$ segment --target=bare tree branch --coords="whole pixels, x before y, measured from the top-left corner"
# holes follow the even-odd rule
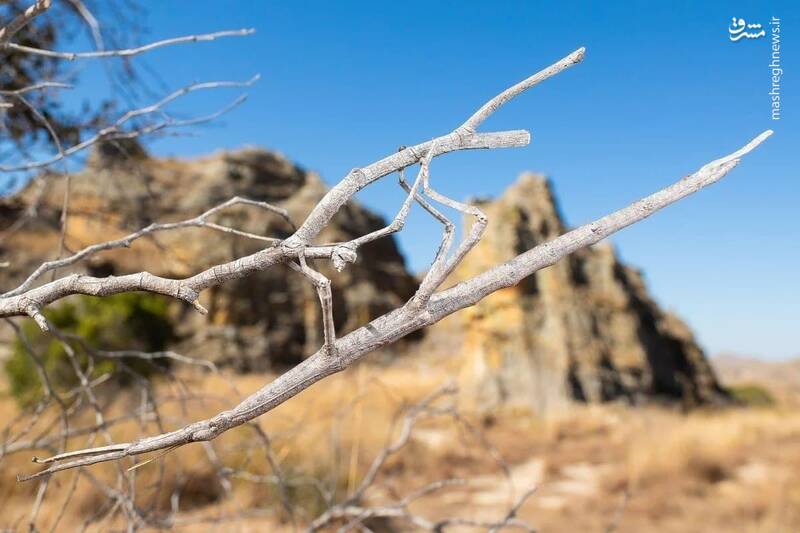
[[[351,365],[370,352],[477,302],[494,291],[517,284],[526,277],[579,249],[590,245],[719,180],[737,165],[742,157],[762,143],[773,131],[765,131],[739,150],[705,165],[696,172],[667,187],[628,206],[540,245],[451,288],[436,292],[444,279],[478,240],[486,223],[485,217],[479,210],[436,193],[427,184],[429,161],[437,155],[463,149],[508,147],[525,145],[530,140],[527,131],[517,131],[483,134],[473,130],[497,109],[525,90],[580,61],[584,52],[580,49],[492,99],[461,126],[449,134],[405,149],[361,169],[355,169],[327,193],[292,236],[263,250],[208,269],[186,279],[166,279],[144,272],[117,277],[100,278],[74,275],[0,299],[0,316],[30,315],[44,328],[47,324],[41,312],[42,307],[71,294],[107,295],[136,290],[169,295],[193,304],[199,310],[204,310],[197,300],[201,290],[269,268],[277,264],[297,264],[311,277],[305,259],[331,259],[338,269],[355,260],[358,238],[348,243],[311,244],[335,214],[358,191],[381,177],[417,163],[422,166],[415,186],[407,188],[410,196],[436,217],[437,212],[429,204],[421,202],[423,195],[477,217],[478,222],[450,259],[446,256],[452,224],[438,217],[445,225],[443,253],[438,254],[429,279],[406,305],[382,316],[339,339],[326,325],[325,344],[320,350],[231,409],[176,430],[130,442],[58,454],[39,461],[52,466],[33,475],[19,476],[21,480],[34,479],[63,470],[172,448],[194,442],[210,441],[229,429],[246,423],[286,401],[314,383]],[[324,291],[319,291],[327,323],[333,310],[326,306]],[[416,189],[421,178],[421,195]],[[515,523],[512,515],[506,524]]]
[[[132,48],[116,50],[100,50],[88,52],[64,52],[45,50],[7,42],[2,43],[2,35],[0,35],[0,48],[7,48],[26,53],[67,60],[104,58],[115,57],[129,57],[141,54],[159,48],[172,45],[215,40],[219,38],[235,36],[246,36],[254,33],[255,29],[240,29],[204,34],[192,35],[167,39]]]
[[[507,89],[493,98],[485,104],[468,119],[459,129],[469,132],[473,132],[490,116],[501,107],[512,99],[543,81],[582,61],[585,54],[585,48],[582,47],[552,65]]]
[[[164,106],[185,95],[195,91],[222,88],[234,88],[249,87],[259,79],[257,75],[249,80],[243,82],[231,81],[220,81],[196,83],[186,86],[171,93],[154,104],[128,111],[111,125],[104,128],[94,135],[83,141],[68,148],[60,150],[57,155],[43,160],[16,165],[0,165],[0,172],[26,171],[49,166],[67,157],[75,154],[103,140],[124,138],[128,139],[142,136],[169,127],[177,127],[195,124],[213,119],[242,101],[238,100],[231,106],[227,106],[221,111],[206,117],[184,120],[174,120],[163,112]],[[122,128],[133,119],[155,113],[159,113],[167,117],[163,121],[128,131]]]
[[[69,84],[57,82],[40,82],[29,86],[14,90],[0,90],[0,94],[5,95],[17,95],[39,90],[50,89],[50,88],[67,89],[73,88],[73,86]]]
[[[267,211],[278,215],[294,227],[288,212],[284,209],[272,205],[268,203],[239,197],[234,197],[216,206],[193,218],[178,222],[170,223],[155,223],[135,232],[118,239],[88,246],[68,257],[43,263],[18,287],[1,295],[0,299],[20,294],[28,290],[38,278],[47,272],[72,265],[102,251],[130,247],[133,242],[143,237],[159,232],[191,227],[206,228],[266,242],[277,242],[279,239],[254,234],[238,230],[207,221],[207,218],[223,210],[236,205],[246,205],[258,207]]]

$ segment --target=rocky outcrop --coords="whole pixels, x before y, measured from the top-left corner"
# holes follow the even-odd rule
[[[294,221],[301,221],[327,190],[317,174],[304,170],[277,153],[255,148],[220,153],[192,161],[150,158],[137,144],[99,145],[90,156],[85,169],[72,177],[71,214],[66,246],[72,250],[103,240],[116,238],[154,222],[176,221],[192,217],[236,195],[268,202],[287,208]],[[200,300],[210,313],[205,317],[180,306],[176,319],[183,341],[176,347],[246,372],[294,364],[322,344],[317,294],[305,279],[288,268],[280,267],[204,292]],[[102,275],[147,271],[167,277],[185,277],[213,265],[257,251],[266,243],[203,229],[188,229],[161,233],[154,238],[137,241],[130,249],[101,253],[77,270]],[[340,273],[321,260],[316,267],[332,280],[336,328],[342,334],[405,302],[415,291],[416,279],[408,272],[393,238],[372,242],[359,250],[359,260]],[[9,260],[10,266],[0,272],[1,287],[12,287],[58,249],[58,224],[64,180],[49,180],[39,203],[38,217],[1,243],[0,260]],[[354,202],[338,213],[319,237],[320,242],[345,241],[385,226],[385,220]],[[278,237],[288,236],[292,229],[286,221],[253,207],[236,207],[215,215],[213,221],[255,234]],[[29,205],[40,191],[33,185],[17,200],[7,199],[0,202],[0,224],[7,228],[23,214],[23,205]]]
[[[529,407],[538,412],[552,411],[573,400],[599,402],[622,398],[635,402],[648,397],[679,399],[687,405],[718,401],[726,398],[708,362],[687,326],[677,317],[661,310],[648,294],[640,272],[619,262],[611,245],[601,244],[578,252],[526,279],[521,285],[496,292],[473,307],[432,328],[425,345],[448,344],[447,352],[460,354],[452,364],[459,376],[467,397],[485,410],[500,405]],[[490,218],[486,235],[453,275],[453,283],[474,275],[567,231],[547,180],[541,176],[526,173],[497,200],[477,202]]]

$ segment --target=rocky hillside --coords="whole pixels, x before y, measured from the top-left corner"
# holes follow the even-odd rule
[[[594,402],[627,397],[632,403],[651,396],[682,400],[688,405],[718,400],[724,395],[707,360],[683,321],[661,310],[648,295],[639,272],[620,263],[609,246],[600,246],[579,252],[532,277],[519,286],[501,291],[430,330],[425,341],[412,351],[407,343],[394,347],[394,354],[420,350],[432,362],[440,354],[465,384],[471,398],[485,408],[501,404],[529,406],[538,411],[550,410],[573,399]],[[301,169],[276,153],[250,148],[189,161],[151,158],[135,144],[120,147],[104,146],[94,151],[83,171],[73,176],[71,216],[66,244],[72,250],[121,235],[150,223],[183,220],[237,195],[281,205],[299,222],[326,191],[318,175]],[[201,301],[211,312],[205,317],[176,303],[176,323],[182,340],[175,348],[248,372],[294,364],[321,344],[319,308],[315,292],[303,278],[288,269],[279,268],[203,293]],[[496,201],[482,204],[491,219],[486,237],[455,274],[453,283],[566,231],[546,179],[528,173]],[[139,241],[129,249],[101,253],[79,269],[101,276],[147,270],[163,276],[186,276],[213,264],[256,251],[264,243],[203,229],[186,229]],[[417,281],[408,271],[393,239],[381,239],[361,249],[358,262],[340,273],[321,261],[318,267],[333,280],[335,314],[338,330],[343,333],[400,304],[413,294]],[[58,248],[58,220],[63,193],[63,180],[52,180],[41,192],[33,185],[18,198],[0,201],[0,225],[10,228],[37,194],[41,194],[37,219],[0,242],[0,260],[11,264],[0,272],[0,287],[11,288]],[[383,219],[355,203],[340,212],[319,239],[329,242],[347,240],[386,225]],[[278,217],[251,207],[236,208],[217,215],[215,221],[249,232],[278,237],[288,236],[292,228]]]
[[[553,266],[536,273],[520,285],[494,293],[475,306],[434,327],[426,344],[447,340],[447,352],[460,354],[454,366],[469,395],[480,407],[489,409],[500,404],[531,407],[540,412],[556,410],[572,399],[594,402],[623,398],[634,403],[652,397],[682,401],[686,406],[722,400],[725,396],[708,361],[686,324],[672,314],[662,311],[649,295],[640,272],[619,262],[611,245],[603,244],[579,251]],[[539,175],[525,174],[497,200],[480,202],[490,221],[485,237],[455,272],[453,283],[472,276],[567,231],[547,179]]]

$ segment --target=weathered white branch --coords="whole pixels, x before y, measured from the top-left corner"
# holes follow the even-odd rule
[[[172,296],[190,303],[203,312],[197,298],[202,290],[267,269],[278,263],[299,264],[298,268],[315,281],[323,308],[325,343],[319,351],[234,407],[209,419],[196,422],[174,431],[132,442],[59,454],[40,461],[51,465],[47,470],[20,479],[31,479],[62,470],[172,448],[194,442],[209,441],[231,428],[244,424],[270,410],[316,382],[351,365],[368,353],[479,301],[492,292],[512,285],[580,248],[586,247],[676,201],[718,180],[738,164],[740,158],[764,141],[772,132],[765,132],[736,152],[708,164],[679,182],[614,213],[564,234],[480,275],[439,293],[434,292],[479,238],[487,220],[480,211],[436,193],[428,184],[428,170],[431,158],[455,150],[525,146],[531,138],[526,131],[479,133],[474,130],[495,111],[518,94],[582,60],[585,51],[580,49],[565,58],[491,99],[461,126],[451,133],[400,151],[363,168],[353,170],[324,196],[297,231],[288,239],[250,255],[212,267],[186,279],[167,279],[144,272],[117,277],[98,278],[74,275],[33,288],[25,288],[0,299],[0,317],[29,314],[46,328],[41,308],[70,294],[106,295],[132,291],[145,291]],[[421,162],[420,175],[412,188],[400,178],[409,195],[397,218],[401,223],[413,198],[445,225],[442,248],[438,254],[430,278],[408,304],[384,315],[337,340],[333,327],[328,284],[307,266],[306,258],[332,259],[338,269],[353,261],[359,240],[315,246],[311,244],[336,213],[356,192],[383,176]],[[451,259],[446,257],[452,234],[452,224],[423,198],[423,193],[440,202],[478,217],[478,222]],[[66,261],[77,260],[100,249],[80,251]],[[417,191],[420,182],[424,193]]]
[[[564,58],[503,92],[490,100],[462,125],[450,133],[427,142],[405,148],[383,159],[365,167],[353,169],[347,176],[328,192],[321,202],[313,209],[304,223],[292,237],[293,245],[310,243],[329,222],[335,213],[357,192],[377,179],[417,163],[426,155],[433,157],[456,150],[483,148],[504,148],[526,146],[530,141],[530,134],[526,131],[512,131],[493,133],[476,133],[476,129],[482,122],[503,105],[526,90],[583,60],[585,49],[580,48]]]
[[[417,163],[427,154],[433,144],[437,145],[432,157],[459,150],[523,147],[529,144],[531,136],[526,130],[509,131],[463,135],[455,131],[427,142],[418,144],[391,155],[366,167],[353,169],[346,177],[330,190],[312,211],[292,238],[303,243],[310,243],[328,223],[335,213],[359,191],[371,183],[382,177]]]
[[[241,231],[207,221],[207,218],[223,210],[236,205],[246,205],[258,207],[267,211],[278,215],[294,227],[290,217],[286,210],[265,202],[257,201],[239,197],[235,197],[216,206],[193,218],[178,222],[170,223],[154,223],[142,229],[118,239],[88,246],[68,257],[43,263],[18,287],[0,295],[0,299],[18,295],[29,289],[37,279],[47,272],[69,266],[88,258],[102,251],[130,247],[133,242],[141,238],[159,232],[192,227],[207,228],[223,232],[267,242],[276,242],[278,239],[263,236]]]
[[[447,312],[458,301],[459,308],[476,303],[491,292],[515,285],[531,274],[556,262],[563,257],[579,249],[587,247],[630,225],[640,221],[663,208],[718,181],[739,164],[740,158],[753,150],[772,134],[773,130],[766,130],[736,152],[707,164],[697,171],[674,184],[613,213],[578,228],[522,254],[511,260],[442,293],[434,304],[441,307],[441,312]],[[458,297],[466,297],[462,302]]]
[[[619,210],[536,247],[475,277],[434,295],[422,309],[406,306],[386,314],[336,341],[336,357],[330,357],[322,349],[250,396],[233,408],[206,420],[199,421],[174,431],[117,445],[57,455],[43,461],[54,464],[47,469],[29,476],[20,476],[20,480],[33,479],[59,471],[151,452],[195,442],[212,440],[229,429],[243,424],[269,411],[316,382],[349,366],[369,353],[466,307],[473,305],[492,292],[517,284],[526,277],[579,249],[591,245],[673,203],[719,180],[737,165],[740,159],[773,133],[768,129],[742,148],[725,157],[715,160],[674,184]]]
[[[582,61],[585,55],[585,48],[581,47],[564,58],[543,70],[529,77],[504,91],[485,104],[465,122],[460,128],[466,131],[473,132],[490,116],[502,106],[515,97],[543,81]]]
[[[362,169],[355,169],[325,195],[294,234],[277,247],[267,249],[209,269],[194,276],[181,280],[172,280],[155,276],[146,272],[117,277],[97,278],[86,276],[70,276],[24,292],[0,299],[0,317],[37,313],[40,308],[70,294],[84,294],[102,296],[138,290],[173,296],[193,304],[200,312],[204,311],[197,300],[200,291],[298,257],[301,252],[308,258],[329,258],[355,259],[351,257],[342,258],[343,248],[334,246],[310,247],[309,243],[328,223],[335,213],[361,189],[381,177],[419,162],[425,156],[431,158],[448,152],[467,149],[503,148],[525,146],[530,142],[530,134],[523,130],[487,133],[465,133],[456,130],[444,136],[401,150]],[[151,106],[126,113],[111,128],[116,131],[126,121],[138,115],[155,111],[170,101],[189,91],[218,85],[205,83],[190,86],[174,93]],[[541,72],[548,72],[548,77],[580,61],[584,55],[581,49]],[[84,148],[101,137],[97,136],[63,152],[68,154]],[[4,170],[19,170],[52,164],[58,157],[52,160]],[[504,99],[504,103],[525,89],[521,89]]]

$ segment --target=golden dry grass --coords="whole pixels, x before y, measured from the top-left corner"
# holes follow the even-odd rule
[[[490,419],[469,418],[509,463],[515,488],[538,484],[538,491],[520,513],[543,531],[603,531],[616,521],[616,531],[700,532],[705,531],[785,532],[800,531],[800,416],[785,407],[694,412],[688,415],[659,407],[581,406],[546,420],[524,412],[498,413]],[[352,490],[374,455],[385,443],[400,405],[415,402],[442,383],[444,376],[410,367],[375,368],[362,366],[322,382],[258,421],[272,437],[275,456],[285,473],[311,475],[330,481],[343,495]],[[403,492],[446,477],[469,477],[473,482],[467,487],[444,491],[420,502],[413,509],[430,517],[458,513],[486,519],[501,516],[511,498],[507,480],[482,444],[445,419],[425,422],[408,447],[388,464],[383,480]],[[171,486],[180,485],[182,518],[200,518],[267,507],[270,512],[240,521],[243,531],[289,530],[274,489],[242,480],[233,480],[230,495],[224,491],[202,446],[194,445],[174,451],[137,471],[140,504],[168,508]],[[53,477],[40,514],[40,528],[45,531],[64,508],[58,531],[75,530],[105,499],[85,478],[79,480],[68,507],[63,505],[74,478],[70,473]],[[231,379],[241,395],[254,391],[269,378],[267,376],[195,377],[190,385],[215,397],[202,402],[166,405],[163,410],[167,427],[208,415],[232,404],[236,393],[229,389]],[[0,465],[1,528],[27,529],[27,519],[36,485],[15,483],[16,473],[32,471],[29,452],[7,456]],[[255,432],[242,427],[225,435],[215,443],[224,464],[266,474],[270,471],[263,453],[251,453]],[[320,506],[309,494],[299,490],[290,494],[300,511],[314,512]],[[131,440],[142,431],[135,423],[125,423],[111,430],[115,441]],[[111,416],[132,408],[136,402],[121,395],[110,408]],[[89,470],[98,477],[112,480],[116,465],[99,465]],[[0,417],[9,421],[17,409],[9,399],[0,400]],[[166,483],[160,493],[145,487],[163,472]],[[198,524],[175,529],[207,532],[209,524]],[[71,448],[86,445],[84,437],[70,441]],[[375,492],[373,498],[380,500],[386,492]],[[176,385],[161,384],[164,391]]]

